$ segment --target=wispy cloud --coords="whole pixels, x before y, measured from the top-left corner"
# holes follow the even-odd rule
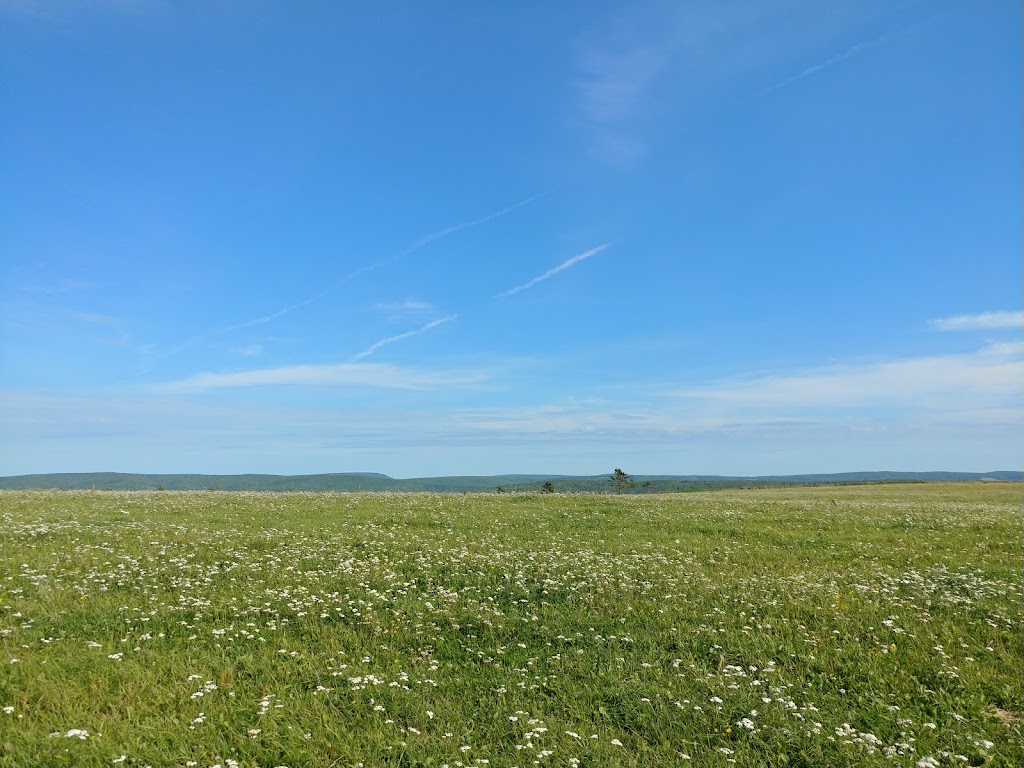
[[[701,118],[709,96],[745,89],[752,78],[800,55],[809,61],[831,46],[838,52],[806,67],[761,92],[766,94],[822,72],[887,41],[892,33],[838,49],[841,44],[865,35],[865,25],[886,15],[861,3],[838,9],[834,3],[766,3],[753,0],[731,0],[727,2],[697,3],[664,2],[621,4],[578,37],[570,83],[574,115],[593,154],[610,165],[630,167],[642,158],[670,120],[681,127]]]
[[[915,357],[893,361],[856,363],[706,382],[690,388],[664,393],[637,385],[631,395],[536,405],[467,408],[452,413],[452,419],[467,429],[511,437],[517,435],[594,435],[595,439],[647,439],[669,441],[684,435],[713,435],[819,433],[938,427],[953,425],[1008,429],[1021,424],[1021,382],[1024,378],[1024,352],[1015,344],[994,344],[972,353]]]
[[[220,389],[278,386],[333,387],[352,387],[411,390],[479,384],[487,378],[483,371],[430,371],[384,364],[351,362],[338,364],[289,366],[228,373],[199,373],[185,379],[159,386],[160,391],[182,393],[197,392]]]
[[[629,127],[657,74],[663,69],[666,58],[660,51],[640,49],[617,55],[591,50],[585,55],[581,63],[582,74],[573,84],[578,91],[582,114],[593,130],[596,152],[607,160],[619,165],[631,163],[644,154],[643,143]]]
[[[810,66],[798,73],[773,85],[761,92],[762,96],[786,87],[806,78],[817,74],[846,60],[858,55],[879,45],[885,41],[886,37],[883,36],[856,44],[837,54],[823,61]]]
[[[510,296],[526,290],[539,283],[569,268],[602,251],[611,245],[610,243],[605,243],[568,259],[555,267],[523,284],[512,288],[497,294],[496,298]]]
[[[122,11],[130,11],[143,10],[156,7],[161,4],[150,0],[94,0],[85,3],[68,0],[1,0],[0,5],[0,11],[19,13],[23,13],[33,16],[47,17],[49,14],[43,12],[47,11],[51,12],[58,11],[66,13],[77,12],[86,12],[99,10]]]
[[[769,374],[677,391],[676,395],[732,410],[770,408],[793,413],[815,408],[846,411],[852,408],[888,408],[959,411],[966,402],[980,409],[1012,406],[1021,400],[1021,383],[1024,379],[1024,353],[1019,344],[992,344],[974,353],[927,356],[900,360],[828,367],[781,374]]]
[[[103,314],[89,312],[69,311],[68,314],[73,318],[90,324],[106,326],[121,324],[120,318]]]
[[[695,94],[720,81],[723,75],[750,66],[763,66],[764,28],[763,17],[770,16],[768,4],[742,1],[738,3],[649,3],[619,4],[610,14],[581,35],[574,52],[573,71],[570,81],[576,122],[582,126],[588,148],[599,159],[612,166],[633,167],[647,152],[650,139],[681,104],[691,101]]]
[[[365,350],[357,354],[353,357],[353,361],[362,359],[372,354],[380,348],[393,343],[428,331],[453,320],[458,316],[453,314],[427,323],[419,328],[407,332],[382,339],[372,344]]]
[[[379,311],[391,313],[420,312],[423,311],[434,311],[434,306],[427,302],[407,298],[403,302],[381,303],[374,305],[374,309]]]
[[[93,340],[97,343],[115,347],[130,347],[132,344],[132,339],[128,333],[121,331],[117,335],[100,337],[97,337]]]
[[[644,154],[644,143],[637,124],[644,113],[656,80],[668,66],[678,43],[666,38],[656,25],[641,23],[639,30],[634,19],[623,27],[617,24],[615,33],[589,40],[577,50],[574,76],[570,84],[575,92],[578,111],[590,135],[593,151],[602,159],[614,165],[630,165]]]
[[[243,357],[256,357],[262,355],[264,350],[263,345],[258,343],[253,343],[234,349],[233,352],[237,355]]]
[[[43,284],[37,283],[21,285],[19,290],[30,293],[49,295],[59,295],[84,291],[105,287],[104,283],[88,280],[69,278],[65,278],[53,283]]]
[[[429,302],[408,298],[402,301],[377,303],[372,307],[373,311],[382,315],[391,323],[409,323],[424,320],[429,317],[436,317],[441,314],[437,306]]]
[[[92,326],[97,326],[103,329],[107,335],[94,338],[95,343],[116,347],[127,347],[131,345],[132,337],[123,326],[123,319],[115,316],[100,313],[71,310],[65,310],[66,315],[76,321]]]
[[[993,311],[976,314],[964,314],[930,320],[932,327],[940,331],[969,331],[1007,329],[1024,330],[1024,311]]]

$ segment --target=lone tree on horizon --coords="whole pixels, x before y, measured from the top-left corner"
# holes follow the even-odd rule
[[[636,486],[636,483],[631,479],[629,475],[619,468],[615,468],[613,473],[610,477],[610,482],[613,488],[617,492],[621,492]]]

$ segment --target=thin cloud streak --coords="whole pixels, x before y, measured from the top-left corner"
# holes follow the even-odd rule
[[[859,43],[824,61],[806,68],[799,73],[771,86],[759,94],[763,96],[793,84],[801,80],[814,75],[820,72],[879,45],[887,38],[883,36],[876,39]]]
[[[380,348],[396,342],[425,332],[456,319],[457,315],[453,314],[427,323],[420,328],[400,334],[382,339],[373,344],[365,350],[353,356],[352,360],[356,361],[371,355]]]
[[[492,221],[549,194],[551,189],[531,196],[497,212],[483,217],[444,228],[421,238],[400,254],[399,258],[410,255],[424,247],[430,243],[457,232]],[[382,264],[390,262],[382,262]]]
[[[386,364],[349,362],[338,364],[316,365],[299,365],[226,373],[202,372],[182,380],[168,383],[158,387],[158,391],[173,393],[193,393],[219,389],[279,386],[354,387],[366,388],[414,390],[479,384],[488,377],[481,371],[448,371],[434,372]]]
[[[215,329],[182,342],[163,353],[149,358],[149,365],[141,373],[147,373],[153,370],[156,363],[175,355],[209,338],[268,323],[292,312],[310,305],[324,298],[361,275],[374,271],[399,259],[409,256],[429,244],[460,231],[484,224],[508,214],[549,194],[551,189],[531,196],[489,215],[447,227],[422,237],[398,255],[388,259],[364,265],[335,281],[323,290],[303,300],[259,317]]]
[[[65,278],[54,284],[29,284],[20,286],[20,290],[29,293],[49,295],[59,295],[93,290],[99,288],[106,287],[105,283],[87,280]]]
[[[69,311],[68,314],[73,318],[77,320],[96,325],[100,325],[107,326],[120,324],[123,321],[119,318],[114,316],[103,314],[90,312],[74,311]]]
[[[214,333],[220,335],[242,329],[265,324],[298,309],[305,307],[325,297],[362,274],[372,271],[385,263],[381,262],[374,264],[366,265],[357,269],[332,283],[329,287],[304,300],[271,313],[254,319],[217,329]]]
[[[431,243],[453,234],[497,219],[550,193],[550,190],[531,196],[501,210],[483,217],[447,227],[422,237],[395,257],[365,265],[334,282],[329,287],[307,299],[264,316],[221,329],[220,334],[269,322],[293,311],[309,305],[321,299],[361,275],[373,271],[414,253]]]
[[[551,269],[539,276],[534,278],[526,283],[512,288],[497,294],[496,298],[510,296],[522,292],[547,279],[602,251],[611,245],[611,243],[605,243],[568,259],[557,266]]]
[[[385,303],[379,303],[374,306],[374,310],[391,313],[404,313],[428,311],[434,311],[435,307],[431,304],[427,302],[411,299],[407,299],[401,302]]]
[[[965,331],[1011,329],[1020,330],[1024,329],[1024,311],[994,311],[975,314],[964,314],[930,320],[932,327],[940,331]]]
[[[784,374],[767,375],[678,391],[674,395],[728,409],[764,408],[804,410],[810,408],[842,409],[872,407],[946,411],[962,409],[964,403],[971,403],[977,408],[1018,407],[1021,397],[1020,384],[1024,377],[1024,359],[1018,344],[992,344],[974,353],[928,356],[885,362],[820,368]]]

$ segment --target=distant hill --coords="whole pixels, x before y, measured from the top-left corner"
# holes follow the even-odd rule
[[[0,477],[0,489],[195,490],[295,492],[397,491],[402,492],[542,492],[546,483],[551,483],[556,492],[599,493],[614,492],[608,476],[528,475],[462,476],[398,479],[375,473],[341,473],[302,475],[243,474],[239,475],[167,474],[137,474],[100,472],[41,474]],[[692,475],[634,475],[630,493],[660,493],[731,488],[818,484],[849,484],[886,482],[1003,481],[1022,482],[1024,471],[1002,471],[983,473],[937,472],[876,472],[745,477]]]

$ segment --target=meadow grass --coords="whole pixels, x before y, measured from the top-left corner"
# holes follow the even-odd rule
[[[0,766],[683,766],[894,766],[1019,765],[1022,753],[1022,501],[1020,485],[967,483],[771,489],[648,496],[69,492],[0,492]]]

